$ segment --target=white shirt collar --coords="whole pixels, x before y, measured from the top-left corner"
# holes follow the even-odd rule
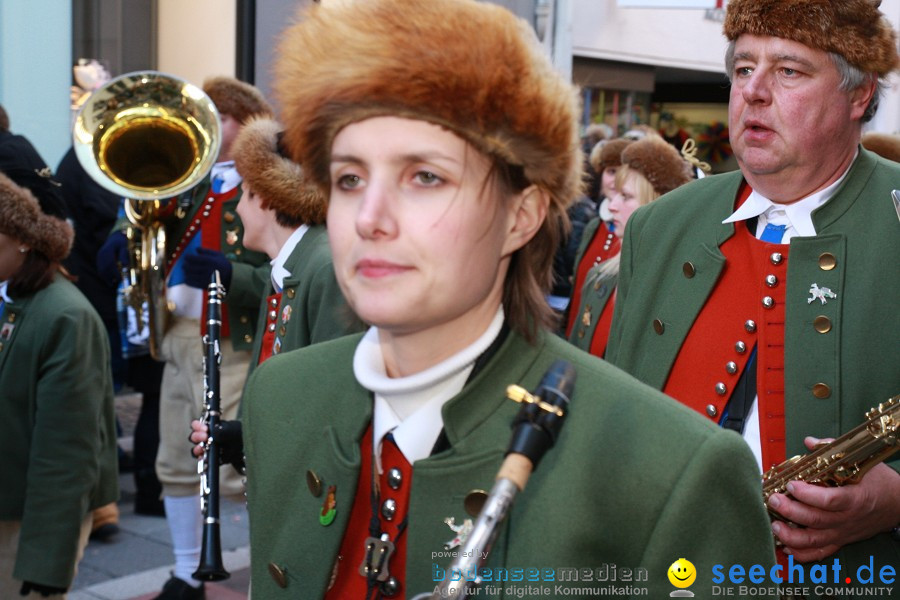
[[[797,236],[816,236],[816,231],[812,219],[812,213],[829,200],[846,177],[850,167],[839,178],[827,187],[798,201],[788,204],[775,203],[753,190],[746,201],[731,215],[721,222],[724,224],[747,220],[759,216],[756,233],[757,238],[768,223],[787,226],[781,243],[788,243],[791,238]]]
[[[0,298],[2,298],[4,302],[9,303],[14,302],[8,295],[8,281],[0,282]]]
[[[304,235],[308,231],[309,226],[305,224],[296,228],[282,246],[277,255],[270,263],[272,267],[271,272],[271,277],[275,290],[280,292],[283,288],[284,279],[292,275],[285,267],[286,262]]]
[[[231,161],[224,161],[216,163],[212,167],[210,175],[211,181],[217,177],[221,177],[223,182],[219,193],[225,193],[235,188],[243,182],[241,176],[235,167],[235,163],[232,159]]]
[[[505,318],[501,307],[484,333],[471,345],[433,367],[407,377],[391,378],[387,376],[376,327],[371,327],[363,337],[356,349],[353,362],[354,374],[361,385],[374,393],[373,436],[374,450],[380,472],[380,445],[385,435],[391,431],[395,442],[410,464],[429,456],[443,426],[441,411],[443,405],[461,391],[478,357],[487,350],[500,333]]]

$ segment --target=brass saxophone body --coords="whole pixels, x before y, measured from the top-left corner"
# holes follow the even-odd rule
[[[790,481],[799,480],[808,483],[832,487],[857,483],[874,466],[887,459],[900,449],[900,395],[896,395],[867,412],[865,422],[833,441],[820,443],[811,453],[791,458],[767,471],[763,476],[763,498],[767,505],[769,497],[775,493],[787,494],[787,485]],[[785,521],[784,517],[770,509],[769,513],[774,518]]]

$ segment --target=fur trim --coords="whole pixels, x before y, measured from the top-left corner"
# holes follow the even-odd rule
[[[256,87],[231,77],[221,76],[205,80],[203,84],[203,90],[211,99],[220,113],[230,115],[243,124],[252,116],[270,116],[274,114],[272,108],[263,95]]]
[[[621,138],[599,142],[597,146],[591,153],[590,162],[596,173],[599,175],[607,168],[620,166],[622,164],[621,157],[622,152],[633,140]]]
[[[646,178],[657,193],[662,195],[692,180],[690,166],[681,156],[675,148],[657,136],[648,136],[629,145],[622,152],[621,157],[622,163],[632,169],[637,171]]]
[[[868,73],[876,73],[883,78],[900,67],[898,52],[897,32],[878,9],[882,0],[729,0],[723,31],[730,41],[745,33],[789,39],[813,48],[841,55],[851,64]]]
[[[301,21],[286,30],[276,59],[274,88],[286,127],[285,142],[293,158],[308,168],[308,174],[327,195],[331,144],[338,131],[348,124],[372,117],[390,115],[428,121],[447,128],[490,156],[523,168],[526,180],[546,190],[555,202],[567,206],[582,192],[582,163],[578,131],[578,96],[575,88],[554,70],[529,25],[498,5],[467,0],[365,0],[312,3],[300,13]]]
[[[326,203],[318,188],[307,181],[300,165],[279,153],[279,136],[283,128],[276,121],[265,118],[254,118],[242,127],[234,143],[234,152],[236,168],[253,191],[260,196],[263,208],[271,209],[308,224],[320,224],[325,221]]]
[[[74,231],[68,223],[60,219],[41,213],[39,202],[30,191],[17,185],[7,176],[0,173],[0,231],[42,253],[52,262],[59,262],[68,256],[74,237]]]
[[[864,133],[861,139],[861,143],[864,148],[877,154],[882,157],[892,161],[900,163],[900,134],[889,134],[872,132]]]

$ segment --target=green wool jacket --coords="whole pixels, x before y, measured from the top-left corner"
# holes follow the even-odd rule
[[[581,299],[578,307],[572,307],[572,310],[577,310],[576,316],[569,341],[577,347],[588,352],[596,332],[599,319],[607,304],[612,298],[617,286],[618,273],[602,274],[598,264],[589,270],[582,288]]]
[[[4,463],[0,473],[0,520],[22,522],[14,573],[17,579],[66,589],[73,580],[81,522],[90,510],[118,500],[118,479],[114,406],[107,332],[98,314],[75,286],[57,274],[49,286],[28,297],[14,298],[3,309],[0,333],[0,454]]]
[[[453,559],[445,557],[444,543],[454,536],[443,520],[451,516],[460,524],[467,516],[462,501],[472,489],[490,490],[511,437],[510,425],[520,406],[504,397],[507,385],[518,384],[532,391],[556,358],[572,362],[578,374],[567,417],[555,446],[551,448],[514,504],[485,565],[490,568],[557,570],[568,568],[581,569],[579,582],[547,583],[576,589],[569,597],[590,597],[593,592],[578,592],[614,567],[620,575],[615,585],[648,588],[650,597],[664,597],[675,589],[666,578],[669,566],[681,556],[693,562],[699,574],[692,588],[702,596],[710,593],[713,564],[771,565],[774,560],[771,533],[761,499],[754,460],[740,437],[703,422],[696,414],[608,364],[577,349],[556,336],[544,332],[533,346],[511,332],[488,362],[441,411],[449,449],[414,463],[408,520],[404,597],[432,591]],[[349,518],[361,461],[360,440],[371,423],[372,395],[355,381],[351,361],[360,336],[354,335],[274,357],[259,366],[249,380],[244,399],[244,431],[246,447],[254,599],[321,598],[326,591]],[[329,527],[318,523],[324,497],[315,497],[305,483],[306,471],[315,471],[324,487],[335,485],[336,517]],[[635,572],[646,568],[646,581],[626,584],[621,577],[623,569]],[[516,589],[495,594],[482,590],[481,597],[516,597]],[[286,588],[279,587],[269,570],[286,574]],[[713,517],[720,526],[708,526]]]
[[[322,225],[309,227],[283,266],[292,274],[284,280],[280,304],[270,307],[267,298],[275,292],[270,276],[263,292],[256,330],[258,334],[254,340],[250,372],[254,370],[259,360],[269,312],[275,311],[276,315],[274,322],[275,336],[281,343],[280,352],[286,352],[362,330],[362,325],[347,305],[335,277],[326,228]]]
[[[860,147],[859,155],[834,196],[812,214],[817,236],[791,238],[788,261],[785,342],[785,407],[787,456],[808,453],[803,443],[804,436],[837,437],[864,422],[866,411],[900,392],[900,373],[896,357],[900,355],[900,270],[896,267],[900,249],[900,227],[890,191],[900,187],[900,164],[886,160]],[[719,247],[734,234],[735,226],[721,222],[730,215],[743,175],[736,172],[706,178],[682,187],[638,210],[630,218],[623,242],[616,306],[606,359],[653,387],[662,390],[682,343],[726,265]],[[846,547],[842,561],[867,561],[874,554],[876,563],[900,565],[900,544],[886,534]],[[808,302],[812,282],[838,293],[826,303]],[[829,332],[819,334],[812,322],[822,314],[833,324]],[[821,400],[813,395],[812,387],[821,382],[830,386],[830,396]],[[820,267],[820,255],[833,254],[837,264],[830,270]],[[694,277],[685,277],[682,265],[689,262],[694,266]],[[662,335],[656,333],[652,324],[658,318],[665,325]],[[900,455],[890,465],[900,468]]]
[[[243,244],[244,227],[236,209],[243,191],[239,187],[235,196],[222,204],[221,219],[217,224],[203,220],[203,227],[212,226],[219,228],[220,245],[221,251],[231,262],[233,270],[231,282],[227,291],[226,300],[231,341],[235,350],[251,350],[256,334],[255,327],[262,293],[270,276],[269,258],[263,253],[246,249]],[[167,252],[171,253],[184,236],[205,204],[206,197],[210,190],[210,178],[208,177],[189,192],[190,204],[182,216],[169,220],[166,226]]]

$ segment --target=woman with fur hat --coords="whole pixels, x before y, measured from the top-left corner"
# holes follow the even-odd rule
[[[107,333],[96,311],[60,271],[60,264],[72,248],[73,230],[65,221],[43,213],[35,196],[6,176],[0,174],[0,454],[5,462],[0,474],[0,598],[14,598],[20,594],[35,598],[64,594],[70,585],[92,527],[91,510],[118,500],[116,438]]]
[[[510,383],[533,389],[555,360],[572,363],[578,375],[565,427],[518,499],[484,567],[497,574],[529,568],[551,577],[561,569],[597,569],[608,563],[646,570],[650,596],[671,591],[665,572],[675,558],[686,555],[698,568],[698,584],[709,585],[713,563],[772,564],[771,538],[750,454],[738,438],[702,424],[701,419],[553,334],[552,311],[545,301],[565,209],[580,192],[582,159],[579,151],[576,90],[556,73],[529,26],[498,5],[462,0],[364,0],[311,4],[284,36],[275,72],[287,148],[327,199],[328,232],[337,279],[349,305],[370,328],[366,332],[275,356],[258,366],[248,381],[243,403],[254,598],[409,598],[435,589],[467,524],[465,498],[490,487],[502,462],[518,406],[504,396]],[[730,523],[720,534],[702,525],[704,513],[714,505]]]
[[[244,224],[244,245],[250,249],[267,253],[271,261],[273,271],[261,305],[256,338],[252,352],[250,369],[273,355],[330,339],[360,330],[359,323],[348,309],[336,281],[324,223],[326,204],[321,192],[307,181],[300,166],[284,155],[280,147],[281,126],[271,119],[259,118],[243,127],[235,142],[236,167],[243,178],[243,193],[236,209]]]
[[[621,246],[620,237],[614,234],[611,218],[608,208],[610,200],[616,192],[616,173],[621,164],[621,152],[634,141],[621,138],[599,142],[592,150],[589,157],[590,163],[600,179],[601,197],[598,210],[599,214],[586,224],[575,256],[571,298],[567,308],[565,333],[566,337],[570,336],[575,324],[576,314],[581,302],[581,294],[585,279],[590,269],[597,264],[617,254]]]
[[[615,174],[615,189],[608,207],[612,215],[613,233],[619,241],[622,237],[630,216],[639,207],[650,203],[662,195],[690,181],[691,177],[689,165],[670,144],[655,136],[650,136],[626,146],[621,154],[621,166]],[[619,267],[619,255],[617,253],[605,260],[594,265],[586,274],[581,292],[580,304],[572,308],[577,318],[568,341],[596,356],[603,357],[607,344],[615,299],[615,293]]]
[[[301,167],[285,155],[280,143],[282,132],[281,124],[267,118],[256,118],[244,126],[235,141],[236,166],[243,179],[241,199],[236,209],[244,224],[244,244],[249,249],[266,253],[271,258],[272,272],[260,306],[257,331],[262,333],[255,338],[249,372],[271,356],[359,331],[363,327],[347,306],[336,280],[324,222],[326,203],[319,189],[308,182]],[[220,421],[224,432],[217,438],[221,448],[227,445],[226,455],[242,470],[243,452],[239,421]],[[204,422],[192,421],[195,456],[202,456],[207,429]]]

